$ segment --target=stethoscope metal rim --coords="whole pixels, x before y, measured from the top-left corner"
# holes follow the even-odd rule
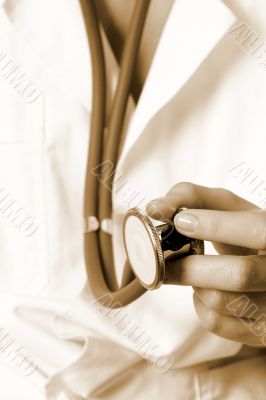
[[[133,208],[129,210],[124,219],[123,226],[123,238],[126,252],[128,260],[131,261],[128,253],[127,244],[126,246],[127,241],[125,235],[125,229],[128,218],[133,216],[137,218],[141,221],[147,232],[151,241],[153,248],[154,255],[156,262],[156,273],[154,281],[150,284],[148,284],[139,279],[139,277],[135,274],[137,279],[140,281],[141,285],[147,289],[151,290],[159,288],[162,284],[164,279],[165,273],[165,261],[163,251],[161,247],[161,241],[155,227],[147,216],[142,214],[140,209],[136,208]],[[135,272],[133,266],[131,265],[133,272]]]

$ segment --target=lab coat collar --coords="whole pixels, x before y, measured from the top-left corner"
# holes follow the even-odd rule
[[[175,0],[162,33],[142,94],[130,120],[128,132],[118,165],[119,168],[153,116],[168,102],[173,98],[182,87],[186,83],[236,19],[230,9],[220,0]],[[73,99],[90,111],[92,88],[91,63],[86,33],[78,0],[59,0],[55,2],[51,0],[5,0],[3,6],[5,11],[18,34],[28,41],[32,48],[42,59],[61,85],[68,89]],[[115,77],[117,78],[118,68],[109,46],[109,53]],[[36,26],[34,19],[35,13],[42,13],[41,26]],[[49,30],[49,25],[58,27],[56,36],[54,29]],[[60,24],[53,20],[60,15]],[[51,7],[55,12],[50,13]],[[40,22],[40,17],[35,19]]]
[[[120,168],[127,155],[144,131],[146,126],[152,118],[165,104],[171,100],[189,79],[227,31],[236,19],[234,15],[228,7],[220,0],[176,0],[173,5],[159,41],[155,55],[139,101],[131,119],[124,147],[119,161],[118,168]]]

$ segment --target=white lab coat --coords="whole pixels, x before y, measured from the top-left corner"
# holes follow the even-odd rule
[[[0,232],[2,242],[0,258],[0,283],[3,300],[3,320],[8,329],[33,357],[39,369],[29,378],[46,393],[48,399],[69,399],[71,392],[82,398],[127,399],[241,399],[264,398],[265,355],[240,360],[236,357],[242,345],[218,337],[206,331],[201,325],[194,310],[191,287],[166,286],[148,293],[125,309],[128,321],[137,324],[160,354],[170,354],[175,366],[166,373],[160,376],[150,363],[142,358],[136,343],[115,326],[114,322],[95,309],[91,293],[87,287],[82,245],[82,210],[85,170],[87,158],[92,82],[90,56],[78,0],[5,0],[0,11],[0,71],[4,65],[1,56],[26,75],[27,82],[35,82],[32,91],[20,90],[8,74],[8,65],[0,75],[1,128],[0,133],[0,186],[14,201],[13,208],[23,209],[32,219],[33,234],[27,235],[26,225],[19,229],[5,210],[6,204],[2,200]],[[240,162],[253,168],[263,180],[265,169],[264,149],[266,125],[265,113],[266,95],[266,72],[226,34],[234,23],[245,22],[266,37],[266,27],[263,20],[266,5],[262,1],[176,0],[164,28],[140,101],[136,107],[132,99],[129,103],[126,139],[117,169],[121,177],[113,193],[113,245],[118,278],[120,277],[125,255],[120,232],[126,209],[137,205],[142,209],[150,199],[163,195],[176,182],[189,181],[203,185],[227,188],[259,205],[259,200],[229,171]],[[108,59],[109,89],[113,88],[117,78],[118,67],[105,37],[105,51]],[[233,357],[226,367],[219,358]],[[13,306],[7,307],[7,298]]]

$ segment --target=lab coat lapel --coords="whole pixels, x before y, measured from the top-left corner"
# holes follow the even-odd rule
[[[129,125],[126,141],[119,161],[118,168],[121,167],[126,156],[138,139],[151,119],[181,88],[188,80],[234,22],[235,18],[231,11],[219,0],[176,0],[174,3],[160,39],[143,91]]]
[[[79,0],[57,0],[55,3],[54,0],[3,0],[3,9],[9,21],[15,32],[22,40],[27,42],[32,51],[39,57],[46,69],[50,72],[49,77],[55,82],[55,86],[59,86],[68,93],[73,102],[78,103],[87,110],[91,112],[92,100],[92,67],[87,35],[79,2]],[[119,67],[105,33],[102,29],[103,44],[108,71],[107,78],[107,111],[110,112],[113,97],[119,73]],[[58,17],[60,14],[60,24],[58,24]],[[42,22],[37,26],[35,21]]]
[[[28,45],[29,49],[41,62],[49,76],[54,82],[55,86],[60,87],[68,96],[72,101],[78,103],[87,110],[91,110],[92,76],[91,61],[86,32],[80,7],[79,0],[10,0],[3,0],[2,5],[2,9],[8,18],[11,27],[19,40],[17,46],[24,42]]]
[[[140,99],[132,115],[118,166],[120,168],[128,153],[141,135],[145,132],[145,127],[152,118],[182,87],[186,83],[229,28],[235,19],[231,11],[219,0],[175,0],[166,23]],[[80,104],[86,109],[91,110],[92,79],[90,54],[88,48],[86,33],[78,0],[59,0],[55,2],[51,0],[3,0],[3,8],[18,35],[28,42],[33,51],[38,55],[50,72],[50,76],[70,95],[72,99]],[[115,85],[119,68],[104,34],[103,36],[108,58],[108,70],[112,70],[113,76],[109,83],[110,87]],[[42,13],[43,18],[36,17],[36,21],[43,20],[43,25],[35,26],[35,13]],[[61,15],[60,24],[56,21],[57,15]],[[131,107],[133,107],[133,102],[131,98]],[[54,12],[51,17],[51,8]]]

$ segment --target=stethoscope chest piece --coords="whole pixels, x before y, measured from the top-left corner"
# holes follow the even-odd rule
[[[172,254],[177,257],[180,256],[200,254],[204,254],[204,241],[188,238],[177,232],[172,222],[155,226],[149,217],[142,214],[138,208],[133,208],[128,211],[124,220],[123,232],[125,247],[128,259],[132,269],[135,275],[144,287],[151,290],[160,287],[164,280],[166,264],[166,257]]]

